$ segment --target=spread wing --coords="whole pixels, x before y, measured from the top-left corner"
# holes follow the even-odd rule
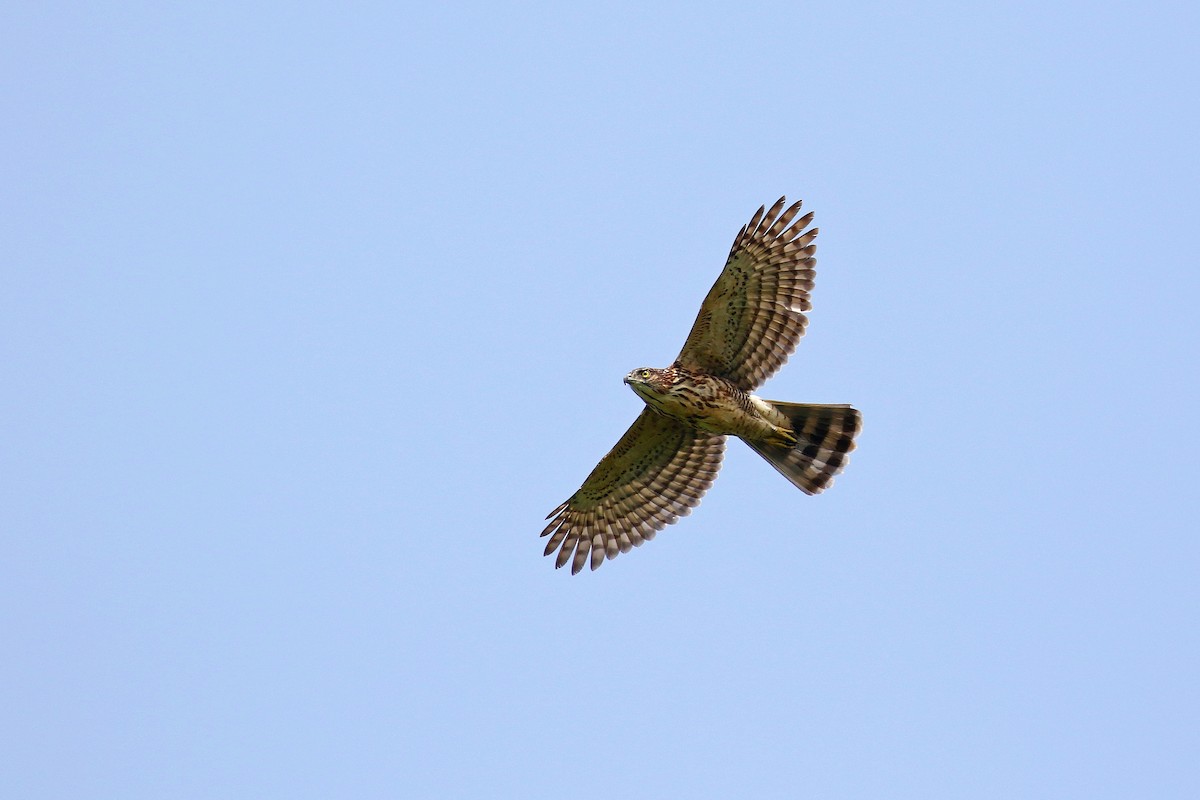
[[[724,269],[703,302],[697,318],[677,360],[683,367],[727,378],[745,391],[752,391],[774,374],[794,351],[805,330],[815,272],[814,243],[818,229],[804,230],[813,221],[811,213],[793,221],[802,206],[799,201],[781,213],[786,201],[782,197],[767,212],[761,207],[735,239]]]
[[[654,537],[657,531],[690,513],[715,479],[723,456],[725,437],[698,431],[646,408],[612,450],[604,457],[575,494],[547,516],[552,519],[541,535],[550,537],[545,550],[545,556],[557,550],[556,569],[571,561],[572,574],[580,572],[590,552],[590,569],[597,569],[605,558],[611,559]]]

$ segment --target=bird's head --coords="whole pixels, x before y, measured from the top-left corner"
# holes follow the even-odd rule
[[[660,396],[669,392],[674,381],[671,369],[664,370],[644,367],[633,370],[625,376],[624,383],[630,386],[633,391],[645,400],[651,401]]]

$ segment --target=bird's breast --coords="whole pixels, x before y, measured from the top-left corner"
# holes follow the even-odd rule
[[[696,375],[673,386],[670,391],[659,396],[653,404],[661,413],[680,420],[693,427],[712,433],[758,438],[771,426],[758,414],[752,397],[731,383],[714,376]]]

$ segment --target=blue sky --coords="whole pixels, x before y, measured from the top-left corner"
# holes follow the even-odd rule
[[[0,35],[0,236],[6,268],[1,298],[0,526],[4,781],[15,798],[452,797],[1190,798],[1198,795],[1198,587],[1196,221],[1200,217],[1195,4],[680,4],[208,5],[23,3],[5,10]],[[855,403],[866,419],[858,451],[830,493],[806,498],[737,442],[700,510],[640,549],[575,579],[541,556],[542,517],[574,490],[641,408],[621,379],[628,369],[672,360],[740,225],[781,194],[804,199],[822,230],[811,326],[795,357],[760,393],[783,401]]]

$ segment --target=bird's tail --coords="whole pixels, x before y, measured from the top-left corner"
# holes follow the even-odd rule
[[[844,467],[848,459],[847,454],[855,448],[854,439],[861,428],[861,414],[849,405],[817,405],[766,401],[787,418],[798,442],[793,446],[779,445],[744,440],[754,450],[797,487],[808,494],[817,494],[832,485],[833,479]]]

